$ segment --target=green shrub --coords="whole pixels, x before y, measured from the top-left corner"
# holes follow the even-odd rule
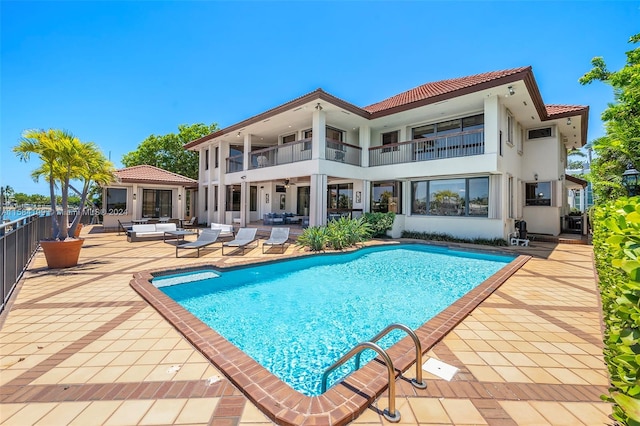
[[[371,231],[369,224],[361,218],[357,219],[339,218],[341,219],[329,221],[328,226],[307,228],[298,238],[296,243],[298,246],[307,247],[312,251],[319,251],[324,250],[328,246],[336,250],[342,250],[367,240],[370,236]]]
[[[387,230],[391,230],[395,219],[395,213],[391,212],[383,213],[378,212],[374,213],[368,213],[364,213],[363,217],[364,221],[368,223],[370,227],[372,237],[380,237],[385,236]]]
[[[339,219],[330,221],[327,225],[327,242],[334,250],[342,250],[345,248],[353,246],[368,239],[370,234],[370,226],[362,219],[350,219],[343,217]]]
[[[324,250],[327,244],[327,231],[326,227],[310,227],[305,229],[301,235],[297,238],[296,245],[300,246],[307,247],[312,251],[320,251]]]
[[[616,403],[613,408],[613,417],[624,424],[636,426],[640,424],[640,197],[620,199],[605,205],[599,206],[593,210],[594,225],[593,240],[595,261],[598,274],[605,326],[604,337],[604,357],[607,364],[611,380],[610,396],[602,396],[605,400]]]
[[[447,242],[464,243],[494,246],[507,246],[508,244],[506,240],[499,238],[492,239],[480,238],[468,239],[470,238],[459,238],[443,233],[432,233],[409,231],[403,231],[402,236],[404,238],[416,239],[430,241],[438,241]]]

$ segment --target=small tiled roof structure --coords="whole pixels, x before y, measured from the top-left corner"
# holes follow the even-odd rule
[[[116,170],[114,173],[119,183],[149,183],[154,184],[177,185],[188,187],[198,187],[198,182],[197,181],[179,174],[167,171],[157,167],[149,165],[139,165]]]

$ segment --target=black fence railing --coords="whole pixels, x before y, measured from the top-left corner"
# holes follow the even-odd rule
[[[0,224],[0,291],[1,299],[0,312],[4,311],[8,301],[39,245],[39,241],[51,237],[51,216],[40,216],[35,214],[12,221]],[[82,223],[87,224],[91,220],[91,216],[83,215]],[[73,220],[75,214],[69,214],[69,222]]]

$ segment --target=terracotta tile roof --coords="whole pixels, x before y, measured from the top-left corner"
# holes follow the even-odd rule
[[[577,184],[583,187],[586,187],[588,183],[587,181],[567,174],[565,177],[566,177],[566,180],[575,184]]]
[[[116,170],[115,174],[119,182],[136,183],[154,183],[180,185],[186,186],[188,187],[197,186],[197,181],[179,174],[167,171],[151,165],[140,165]]]
[[[589,107],[585,106],[575,105],[564,105],[548,104],[544,106],[546,107],[547,115],[551,118],[555,118],[552,116],[559,115],[570,113],[574,113],[579,112]]]
[[[434,97],[446,94],[492,81],[525,71],[530,67],[521,67],[512,69],[485,73],[464,77],[444,80],[435,82],[427,83],[379,102],[363,108],[372,114],[378,112]]]

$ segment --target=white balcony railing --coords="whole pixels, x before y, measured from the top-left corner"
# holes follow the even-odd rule
[[[484,129],[474,130],[450,134],[438,137],[420,139],[374,147],[369,148],[369,166],[375,166],[396,164],[450,158],[484,154]]]

